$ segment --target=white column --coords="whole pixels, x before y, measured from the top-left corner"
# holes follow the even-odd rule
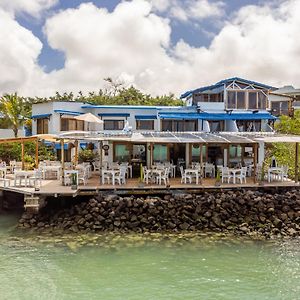
[[[189,145],[191,145],[187,143],[186,146],[185,160],[186,162],[186,168],[188,168],[190,161],[190,156]]]
[[[228,149],[226,149],[228,148],[224,149],[224,153],[223,164],[226,168],[228,164],[228,159],[227,161],[228,157]]]
[[[264,142],[259,142],[258,153],[258,164],[262,165],[265,158],[265,155]]]

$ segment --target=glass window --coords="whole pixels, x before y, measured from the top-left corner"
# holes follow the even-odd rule
[[[267,99],[266,95],[261,92],[258,92],[258,104],[257,108],[260,109],[266,109],[267,103]]]
[[[278,101],[274,102],[271,102],[271,106],[272,112],[274,115],[279,115],[280,113],[280,102],[276,102]]]
[[[228,91],[227,94],[227,100],[228,98],[227,104],[227,108],[230,109],[235,109],[236,107],[236,92],[230,91]]]
[[[120,162],[128,162],[130,159],[130,151],[128,145],[129,144],[115,144],[114,148],[115,152],[115,157],[114,155],[115,161]]]
[[[172,121],[170,120],[162,120],[162,131],[172,131]]]
[[[104,130],[123,130],[124,126],[124,120],[104,120]]]
[[[210,129],[211,132],[219,132],[224,131],[224,121],[209,121]]]
[[[47,134],[48,132],[48,125],[49,121],[48,118],[40,118],[42,119],[37,119],[37,134]]]
[[[192,147],[192,154],[191,161],[194,162],[199,162],[200,160],[200,149],[201,145],[197,144],[193,144]]]
[[[197,121],[193,121],[195,120],[191,121],[187,121],[185,122],[185,126],[184,131],[197,131]]]
[[[257,92],[249,92],[248,95],[248,108],[251,109],[257,109]]]
[[[153,161],[156,162],[161,162],[168,161],[168,149],[167,145],[158,144],[154,144],[156,145],[153,145]]]
[[[84,129],[84,121],[68,118],[61,118],[61,131],[74,131],[79,130],[83,131]]]
[[[236,92],[237,94],[237,108],[240,109],[246,109],[245,92],[241,91],[241,92],[240,91]]]
[[[154,130],[154,120],[137,120],[136,123],[136,129],[139,130]]]
[[[229,150],[230,159],[231,158],[240,158],[242,155],[242,147],[239,145],[230,145]]]

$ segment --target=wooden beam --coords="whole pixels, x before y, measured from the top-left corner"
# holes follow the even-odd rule
[[[74,145],[75,143],[75,150],[74,161],[75,167],[78,163],[78,144],[79,144],[78,140],[75,140]]]
[[[253,144],[253,155],[254,153],[253,160],[254,176],[254,183],[258,182],[257,181],[257,143]],[[263,169],[263,164],[262,167]]]
[[[299,158],[298,160],[299,152],[299,143],[296,143],[295,148],[295,181],[297,184],[299,177],[298,179],[299,175],[299,169],[298,162]]]
[[[24,142],[22,139],[21,146],[21,156],[22,166],[22,170],[26,169],[25,168],[25,160],[24,162],[25,148]]]
[[[100,165],[99,169],[100,175],[100,179],[102,176],[102,168],[103,154],[102,149],[103,143],[101,140],[99,143],[99,154],[100,158],[99,156],[100,161]]]
[[[61,157],[62,173],[62,185],[64,185],[64,176],[65,166],[64,151],[64,139],[62,139],[60,140],[61,148]]]
[[[10,138],[0,139],[0,144],[7,143],[13,143],[17,142],[19,143],[23,141],[34,141],[38,138],[33,136],[31,137],[26,137],[14,138]]]
[[[38,168],[39,162],[39,144],[38,144],[39,142],[37,138],[36,137],[35,143],[35,147],[36,145],[35,150],[35,167]]]

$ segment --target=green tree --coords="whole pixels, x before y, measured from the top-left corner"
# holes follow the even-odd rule
[[[13,93],[15,94],[6,94],[0,98],[0,109],[4,116],[8,119],[10,127],[11,127],[14,133],[14,136],[17,137],[18,135],[18,130],[20,126],[22,126],[23,123],[25,119],[28,115],[28,111],[26,112],[26,108],[28,110],[28,106],[25,99],[21,97],[18,96],[17,93]]]

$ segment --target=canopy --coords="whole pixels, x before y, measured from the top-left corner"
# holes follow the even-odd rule
[[[101,124],[104,122],[101,120],[96,116],[91,113],[87,113],[85,114],[74,117],[74,119],[80,120],[91,123],[97,123]]]

